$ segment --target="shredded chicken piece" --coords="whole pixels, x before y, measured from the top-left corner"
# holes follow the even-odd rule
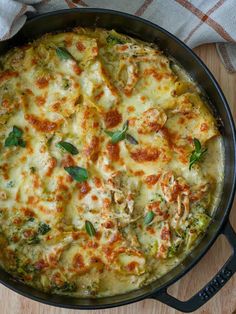
[[[198,186],[193,190],[191,191],[190,196],[190,200],[193,201],[197,201],[203,198],[205,194],[209,191],[210,185],[208,182],[203,184],[199,186]]]
[[[177,216],[186,218],[189,213],[190,209],[189,200],[190,189],[183,178],[178,176],[176,179],[172,171],[171,171],[164,174],[161,181],[161,185],[162,191],[167,202],[177,202]]]
[[[6,200],[7,198],[7,193],[5,191],[1,190],[0,191],[0,200]]]
[[[129,184],[128,180],[129,179],[124,177],[124,175],[121,171],[117,171],[117,172],[112,173],[111,177],[108,180],[108,186],[111,191],[112,191],[114,202],[120,205],[118,206],[124,210],[127,209],[127,212],[130,216],[133,212],[134,208],[134,199],[136,194],[136,190]],[[125,179],[125,184],[121,181]]]

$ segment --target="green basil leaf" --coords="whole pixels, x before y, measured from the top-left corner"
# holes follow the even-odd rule
[[[7,138],[6,138],[4,146],[6,147],[17,146],[18,146],[18,140],[12,133],[12,131]]]
[[[21,139],[18,139],[18,146],[20,146],[24,148],[26,147],[26,143],[23,139],[19,138]]]
[[[119,142],[120,141],[124,140],[126,137],[126,133],[128,129],[128,123],[129,125],[128,119],[124,124],[122,130],[120,130],[115,132],[111,132],[106,130],[105,133],[111,137],[111,142],[114,144]]]
[[[126,133],[126,138],[130,143],[134,145],[138,145],[139,144],[137,140],[132,136],[130,134]]]
[[[22,137],[23,133],[23,131],[17,127],[15,126],[13,126],[13,131],[12,131],[14,135],[14,136],[19,138]]]
[[[75,155],[79,153],[78,149],[75,146],[68,142],[62,141],[58,142],[56,145],[57,147],[66,151],[72,154],[73,155]]]
[[[195,147],[194,151],[192,151],[189,161],[189,170],[191,170],[192,166],[196,163],[200,161],[201,161],[202,157],[203,157],[207,150],[207,148],[203,149],[201,144],[199,140],[195,138],[194,139],[194,145]]]
[[[15,126],[13,126],[13,130],[10,132],[8,136],[5,140],[4,146],[6,147],[17,146],[25,147],[26,146],[26,142],[21,138],[23,134],[23,131],[17,127]]]
[[[70,54],[71,53],[64,48],[62,47],[57,47],[56,49],[56,53],[58,57],[62,60],[74,60],[73,56]]]
[[[107,131],[109,130],[104,130],[104,131],[108,136],[112,137],[113,136],[115,132]]]
[[[144,223],[147,225],[149,225],[152,221],[153,220],[155,215],[154,215],[153,211],[149,211],[145,216],[144,219]]]
[[[51,229],[49,225],[45,223],[40,222],[39,224],[38,233],[42,235],[44,235],[50,231]]]
[[[196,152],[200,152],[201,150],[201,144],[199,140],[195,138],[194,137],[194,142],[195,150]]]
[[[95,236],[96,232],[96,231],[93,225],[90,221],[86,220],[85,223],[85,227],[86,231],[89,235],[89,236],[93,237],[91,236]]]
[[[67,173],[75,180],[79,182],[83,182],[87,180],[88,178],[88,173],[86,169],[81,167],[75,166],[69,166],[71,167],[66,167],[64,168]]]

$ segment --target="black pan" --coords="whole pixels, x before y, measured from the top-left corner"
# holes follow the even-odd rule
[[[145,41],[156,43],[165,53],[175,58],[199,84],[208,97],[214,113],[221,121],[221,132],[224,140],[225,158],[225,171],[222,198],[207,232],[197,247],[179,265],[162,277],[149,285],[138,290],[117,296],[96,299],[86,298],[73,298],[47,294],[36,290],[14,279],[4,271],[0,269],[0,282],[9,288],[25,296],[37,301],[60,307],[78,309],[94,309],[109,308],[127,304],[148,298],[159,300],[183,312],[190,312],[199,308],[218,292],[236,271],[236,234],[229,223],[229,214],[235,193],[236,179],[236,138],[234,122],[227,102],[218,84],[208,69],[190,48],[175,37],[160,27],[143,19],[130,15],[114,11],[99,9],[72,9],[59,11],[31,17],[21,31],[11,39],[0,43],[0,53],[3,53],[11,47],[25,43],[42,35],[47,32],[62,31],[75,26],[100,27],[111,29],[139,38]],[[233,252],[231,256],[220,270],[204,288],[187,301],[181,301],[167,294],[167,288],[188,272],[202,257],[221,234],[225,235],[232,248]]]

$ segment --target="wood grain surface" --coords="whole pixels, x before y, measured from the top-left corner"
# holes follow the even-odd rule
[[[108,310],[90,311],[79,311],[62,309],[41,304],[23,297],[0,285],[0,314],[75,314],[79,312],[85,314],[155,314],[174,314],[179,312],[159,302],[152,300],[147,300],[126,306]],[[229,256],[231,251],[227,242],[223,236],[219,238],[211,249],[197,265],[186,275],[179,281],[169,289],[169,293],[182,300],[186,300],[206,283],[220,268]],[[214,45],[206,45],[196,49],[194,49],[210,69],[220,84],[231,107],[236,122],[236,74],[229,74],[221,63],[218,56]],[[193,313],[202,314],[236,314],[236,274],[216,296],[200,309]],[[236,203],[235,201],[231,214],[231,221],[236,231]]]

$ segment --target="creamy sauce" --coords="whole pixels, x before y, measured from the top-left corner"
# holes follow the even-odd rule
[[[47,35],[23,47],[12,49],[0,59],[3,68],[0,72],[0,266],[16,278],[43,291],[82,297],[99,297],[115,295],[136,289],[153,281],[166,273],[183,260],[205,233],[220,197],[224,168],[224,153],[222,139],[211,111],[203,101],[198,87],[182,69],[167,58],[156,47],[112,31],[76,28],[73,32]]]

